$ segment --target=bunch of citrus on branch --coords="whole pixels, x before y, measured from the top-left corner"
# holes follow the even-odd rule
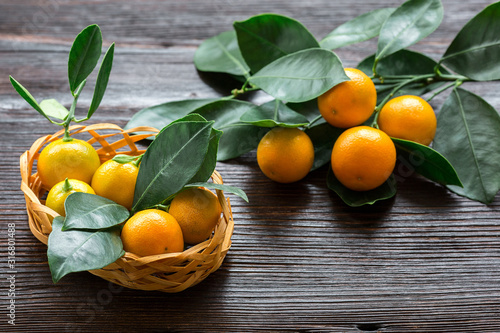
[[[469,21],[457,35],[441,58],[437,61],[421,53],[406,49],[433,32],[441,23],[444,11],[440,0],[408,0],[396,8],[381,8],[361,15],[335,28],[321,40],[317,40],[302,23],[289,17],[275,14],[261,14],[233,23],[233,29],[221,33],[204,41],[195,53],[194,64],[199,71],[224,73],[244,84],[232,90],[230,95],[222,98],[181,100],[145,108],[133,116],[126,129],[141,125],[160,126],[169,123],[179,116],[195,113],[215,122],[215,128],[223,130],[217,158],[222,161],[238,157],[257,148],[257,162],[263,173],[274,181],[286,183],[300,180],[313,170],[327,164],[332,165],[327,177],[327,186],[334,191],[350,206],[359,206],[395,196],[399,175],[393,172],[397,160],[408,169],[444,186],[456,193],[481,202],[490,203],[500,189],[500,174],[495,170],[500,162],[500,117],[497,111],[480,97],[460,87],[465,82],[499,80],[500,76],[500,49],[495,31],[500,30],[500,2],[491,4]],[[367,40],[378,37],[376,51],[353,68],[344,68],[341,61],[332,50]],[[237,99],[240,95],[259,89],[269,95],[270,101],[261,105]],[[436,114],[428,102],[437,95],[450,90],[449,96]]]
[[[86,117],[78,120],[75,115],[77,101],[86,83],[86,79],[94,69],[101,55],[102,41],[101,31],[97,25],[91,25],[79,33],[71,48],[68,65],[68,76],[73,102],[69,110],[56,100],[45,100],[40,103],[18,82],[11,77],[11,82],[15,89],[31,106],[52,123],[64,127],[64,137],[45,137],[46,144],[39,154],[36,167],[39,181],[48,192],[45,204],[56,213],[55,218],[49,217],[53,227],[48,239],[48,260],[54,282],[71,272],[100,269],[114,262],[128,252],[138,256],[159,255],[184,251],[185,247],[209,240],[223,213],[220,198],[210,190],[233,192],[247,201],[245,193],[237,188],[209,181],[215,169],[219,140],[223,132],[213,128],[214,122],[195,114],[182,117],[164,127],[142,155],[134,156],[115,152],[113,159],[108,159],[109,148],[101,155],[89,142],[72,137],[70,123],[87,121],[97,109],[103,97],[111,71],[114,49],[113,43],[104,55],[98,75],[91,104]]]

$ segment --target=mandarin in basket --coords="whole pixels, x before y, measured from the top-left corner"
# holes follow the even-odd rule
[[[86,183],[79,180],[66,178],[64,181],[58,183],[51,188],[47,196],[46,202],[46,206],[52,209],[62,216],[65,216],[65,206],[64,206],[66,198],[72,193],[77,192],[81,192],[86,193],[95,194],[95,192],[91,186]]]
[[[122,230],[121,237],[124,250],[140,256],[146,256],[167,253],[182,252],[184,248],[184,242],[181,228],[175,218],[167,212],[156,209],[148,209],[136,213],[126,222]]]
[[[125,163],[120,163],[113,160],[108,160],[99,167],[94,174],[92,180],[91,185],[97,195],[107,198],[125,207],[130,210],[132,207],[136,182],[139,169],[137,165],[133,162]]]
[[[175,196],[170,205],[169,212],[178,222],[182,230],[185,242],[189,244],[197,244],[207,239],[214,229],[221,216],[222,209],[217,197],[213,192],[203,188],[191,188],[181,192]]]
[[[82,140],[72,138],[66,139],[59,139],[47,145],[42,151],[38,159],[37,170],[41,181],[47,188],[51,188],[56,184],[63,181],[67,178],[72,179],[76,179],[84,182],[90,184],[92,177],[94,173],[100,165],[100,159],[95,149],[88,143]]]

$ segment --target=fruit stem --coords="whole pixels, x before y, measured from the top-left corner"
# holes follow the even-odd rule
[[[70,123],[74,120],[76,107],[79,96],[84,87],[86,83],[85,79],[78,87],[74,95],[74,98],[68,114],[66,119],[63,125],[66,129],[68,128]]]
[[[73,141],[73,138],[70,136],[68,126],[65,125],[64,128],[65,132],[64,133],[63,142],[69,142]]]
[[[305,126],[303,127],[306,129],[310,129],[308,128],[312,127],[312,125],[322,118],[322,115],[319,115],[316,117]]]
[[[143,154],[139,155],[133,162],[131,162],[134,166],[139,167],[140,164],[144,155],[145,154]]]
[[[69,178],[66,178],[63,185],[62,190],[63,193],[65,193],[69,192],[74,189],[73,188],[68,179]]]
[[[441,93],[452,87],[461,85],[462,83],[462,81],[458,80],[454,82],[452,82],[442,87],[434,92],[426,101],[429,102],[435,97]]]

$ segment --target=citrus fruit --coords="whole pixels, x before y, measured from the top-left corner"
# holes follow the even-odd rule
[[[377,99],[377,95],[374,83],[368,76],[358,69],[349,68],[345,68],[345,72],[351,81],[345,81],[337,85],[318,97],[317,101],[319,110],[323,118],[330,124],[339,128],[346,128],[356,126],[361,124],[370,118],[375,108]]]
[[[67,178],[80,180],[86,183],[90,184],[93,175],[95,171],[100,165],[99,156],[93,147],[85,141],[77,139],[73,139],[70,141],[66,141],[59,139],[47,145],[42,151],[38,159],[37,170],[42,184],[51,189],[54,185]]]
[[[181,192],[175,196],[170,205],[169,212],[177,221],[181,227],[185,242],[189,244],[197,244],[207,239],[210,235],[218,222],[222,212],[222,209],[217,196],[212,192],[203,188],[191,188]]]
[[[125,251],[133,253],[140,256],[144,256],[183,251],[184,245],[182,231],[179,225],[173,216],[164,211],[156,209],[149,209],[135,213],[124,225],[121,235],[123,246]]]
[[[257,162],[262,172],[269,178],[277,182],[284,183],[289,183],[297,181],[305,177],[312,167],[314,160],[314,148],[311,140],[306,133],[296,128],[289,128],[277,127],[265,134],[259,143],[257,150]]]
[[[396,158],[396,150],[392,141],[389,136],[380,130],[366,126],[359,126],[348,129],[341,134],[336,141],[332,150],[331,161],[333,171],[336,177],[343,185],[352,190],[359,191],[365,191],[373,189],[383,184],[391,174],[395,166]]]
[[[139,168],[132,162],[126,163],[119,163],[113,160],[108,160],[101,165],[95,172],[92,179],[91,185],[97,195],[107,198],[125,207],[130,210],[132,207],[134,196],[134,192]]]
[[[47,196],[46,202],[46,206],[57,212],[60,216],[65,216],[65,208],[64,204],[67,197],[72,193],[77,192],[81,192],[85,193],[96,194],[95,193],[91,186],[84,182],[79,180],[73,179],[66,179],[58,183],[51,188]]]
[[[413,141],[425,145],[429,145],[432,141],[436,132],[437,120],[433,108],[425,100],[418,96],[408,95],[404,95],[389,100],[382,108],[378,117],[378,125],[380,129],[392,137]]]

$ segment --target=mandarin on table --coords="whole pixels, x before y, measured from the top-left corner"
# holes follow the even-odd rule
[[[95,194],[95,192],[91,186],[84,182],[79,180],[66,178],[65,180],[58,183],[51,188],[47,196],[46,202],[46,206],[57,212],[60,216],[65,216],[65,206],[64,206],[66,198],[72,193],[77,192],[81,192],[86,193]]]
[[[108,160],[99,167],[94,174],[92,180],[91,185],[97,195],[107,198],[125,207],[130,210],[132,207],[136,182],[139,169],[133,162],[125,163],[120,163],[113,160]]]
[[[360,125],[370,118],[375,108],[377,99],[377,95],[375,86],[372,80],[360,70],[352,68],[345,68],[345,72],[351,81],[345,81],[337,85],[318,97],[317,101],[319,110],[323,118],[331,125],[340,128],[347,128]]]
[[[331,160],[332,169],[336,177],[343,185],[352,190],[359,191],[365,191],[373,189],[383,184],[390,176],[395,166],[396,160],[396,150],[394,144],[388,135],[377,129],[366,126],[357,126],[349,129],[343,132],[338,138],[335,143],[332,151]]]
[[[309,173],[314,161],[314,149],[312,141],[306,133],[299,129],[293,128],[276,127],[267,133],[260,141],[257,150],[257,162],[262,172],[269,178],[277,182],[284,183],[291,183],[302,179]]]
[[[196,244],[205,240],[209,237],[219,220],[222,212],[222,208],[216,195],[212,192],[203,188],[191,188],[181,192],[175,196],[170,205],[169,212],[177,221],[181,227],[185,242],[189,244]]]
[[[85,141],[77,139],[72,139],[68,142],[63,139],[58,139],[45,147],[39,155],[37,167],[38,174],[43,185],[49,189],[59,182],[63,181],[67,178],[80,180],[88,184],[90,183],[94,173],[100,165],[100,159],[95,149],[90,144]]]
[[[384,105],[379,114],[377,123],[380,129],[392,137],[402,139],[413,141],[425,145],[429,145],[434,138],[437,125],[437,120],[433,109],[430,104],[419,96],[407,95],[403,95],[390,100]]]
[[[148,209],[136,213],[128,220],[123,227],[121,235],[124,250],[140,256],[145,256],[168,253],[178,252],[182,252],[184,248],[184,243],[182,231],[178,223],[172,215],[164,211],[156,209]]]

